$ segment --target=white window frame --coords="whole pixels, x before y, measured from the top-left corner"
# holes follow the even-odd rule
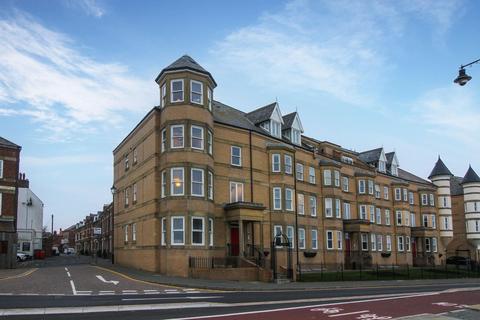
[[[343,250],[343,235],[342,231],[336,231],[337,248],[337,250]]]
[[[295,247],[295,236],[294,227],[292,226],[287,226],[286,231],[286,235],[289,240],[291,245],[290,247],[293,248]],[[289,235],[290,233],[290,237]]]
[[[316,196],[310,196],[309,198],[310,216],[315,217],[317,216],[317,200]]]
[[[230,163],[230,164],[234,166],[241,167],[242,165],[242,148],[238,146],[231,146]],[[234,155],[233,151],[234,149],[237,150],[239,150],[239,154],[238,155]],[[234,163],[234,159],[238,159],[238,163]]]
[[[185,169],[182,167],[174,167],[169,171],[171,172],[170,183],[170,195],[173,196],[181,196],[185,195]],[[181,185],[182,191],[181,193],[175,193],[175,185],[176,181],[174,179],[174,172],[177,171],[177,170],[182,172],[182,180],[180,181]]]
[[[430,220],[431,222],[431,228],[436,229],[437,227],[436,219],[436,215],[435,214],[431,214]]]
[[[311,166],[309,168],[309,183],[314,184],[316,184],[316,179],[315,168]]]
[[[408,195],[409,199],[409,203],[410,205],[414,205],[414,193],[411,191],[410,190]]]
[[[370,245],[371,251],[376,251],[377,249],[376,243],[377,244],[376,234],[372,233],[370,235]]]
[[[276,237],[283,234],[283,227],[280,225],[274,225],[273,231],[273,235],[274,239],[278,238]],[[280,238],[282,240],[283,240],[281,236]],[[277,248],[281,246],[276,246]],[[278,232],[279,230],[279,234]]]
[[[166,129],[163,129],[161,132],[161,151],[162,153],[166,151],[166,147],[167,139]]]
[[[244,183],[240,182],[231,181],[230,184],[230,203],[241,202],[245,201],[244,200]],[[232,186],[234,186],[235,187],[234,198],[235,201],[232,201]],[[241,187],[241,198],[240,200],[238,196],[238,188]]]
[[[133,223],[132,226],[132,242],[136,242],[136,223]]]
[[[171,137],[170,140],[170,148],[173,149],[177,149],[184,148],[185,142],[185,134],[184,125],[172,125],[170,128]],[[182,130],[182,134],[180,137],[179,135],[175,136],[174,133],[174,128],[181,128]],[[175,138],[179,138],[181,137],[182,144],[178,146],[175,146],[174,141]]]
[[[138,161],[138,152],[136,146],[133,150],[133,164],[136,164]]]
[[[335,200],[335,217],[341,219],[342,217],[341,204],[341,200],[337,198]]]
[[[362,220],[368,220],[368,216],[367,207],[366,205],[359,205],[359,219]]]
[[[274,154],[272,154],[272,172],[279,173],[277,172],[281,172],[281,155],[276,153]]]
[[[375,208],[376,222],[376,223],[380,225],[382,224],[382,219],[381,208],[377,207]]]
[[[172,79],[170,83],[171,90],[170,91],[170,103],[176,103],[183,102],[184,100],[185,90],[184,83],[184,79]],[[177,82],[181,82],[182,86],[182,89],[180,90],[174,91],[173,88],[174,83],[176,83]],[[176,92],[180,92],[182,93],[182,97],[181,100],[175,100],[173,99],[174,93],[178,93]]]
[[[383,252],[383,237],[384,236],[376,234],[378,235],[376,235],[377,247],[377,251],[381,252],[382,250]]]
[[[316,229],[312,229],[311,232],[311,248],[314,250],[318,250],[318,231]]]
[[[388,186],[384,186],[384,192],[383,190],[384,194],[384,200],[389,200],[389,188]]]
[[[163,83],[161,87],[160,88],[160,108],[163,109],[166,105],[166,83]]]
[[[161,244],[162,246],[166,246],[167,240],[166,238],[167,232],[166,218],[164,216],[161,220],[161,231],[162,229],[161,238]]]
[[[412,227],[416,227],[416,219],[415,214],[414,212],[410,212],[410,226]]]
[[[293,161],[291,156],[289,155],[284,155],[284,163],[285,173],[288,174],[292,174],[293,170],[292,172]],[[287,160],[288,158],[288,162]]]
[[[397,226],[402,226],[403,224],[403,214],[401,210],[396,210],[395,213],[395,219],[396,217],[395,221]]]
[[[333,199],[331,198],[325,198],[324,201],[324,205],[325,209],[324,211],[325,217],[329,217],[329,218],[333,217]]]
[[[371,205],[369,205],[369,211],[370,221],[371,223],[375,223],[375,206]]]
[[[296,176],[297,180],[302,181],[304,181],[304,168],[303,164],[299,163],[296,163]]]
[[[336,187],[340,187],[340,171],[336,170],[334,170],[334,186]]]
[[[374,182],[372,180],[368,180],[368,194],[373,195],[374,193]]]
[[[214,177],[212,172],[208,171],[207,191],[207,193],[208,199],[213,200],[214,196]]]
[[[289,188],[285,188],[285,210],[289,211],[293,211],[294,209],[294,194],[293,189]]]
[[[203,96],[204,96],[203,91],[203,83],[199,81],[194,80],[190,80],[190,102],[194,104],[203,105],[204,101]],[[195,84],[199,84],[200,86],[200,92],[194,92],[193,89],[193,85]],[[200,95],[200,102],[194,101],[193,96],[195,94]]]
[[[386,250],[387,252],[391,252],[392,250],[392,246],[391,235],[386,235]]]
[[[282,208],[282,188],[280,187],[274,187],[272,190],[273,208],[275,210],[281,210]]]
[[[203,217],[192,217],[191,220],[191,244],[194,246],[204,246],[205,244],[205,218]],[[201,243],[194,243],[194,233],[201,233]],[[194,220],[197,220],[202,221],[202,228],[200,229],[194,229]]]
[[[125,188],[124,193],[125,201],[124,205],[125,203],[125,206],[128,206],[129,204],[129,187]]]
[[[213,93],[213,90],[209,87],[207,87],[207,106],[209,111],[212,111]]]
[[[360,242],[361,242],[360,247],[361,247],[361,251],[368,251],[369,246],[369,242],[368,235],[367,233],[361,233]],[[366,244],[366,246],[363,245]]]
[[[376,184],[374,185],[375,193],[375,198],[380,199],[381,197],[380,185]]]
[[[214,233],[213,235],[214,229],[214,219],[212,218],[208,218],[208,229],[209,243],[209,247],[213,247],[214,243]]]
[[[191,182],[191,195],[193,196],[200,197],[204,197],[205,194],[204,191],[205,180],[204,171],[203,169],[195,168],[191,168],[191,174],[190,178]],[[193,177],[194,175],[194,171],[202,172],[201,173],[201,181],[194,181]],[[201,186],[201,193],[194,193],[194,184],[197,184]]]
[[[345,192],[349,192],[349,178],[345,176],[343,177],[342,178],[342,190]]]
[[[403,200],[404,202],[408,202],[408,189],[404,188],[403,189]]]
[[[329,250],[333,250],[334,248],[334,236],[333,232],[334,231],[328,230],[326,232],[326,249]]]
[[[436,236],[435,238],[434,236],[431,240],[432,253],[433,252],[438,252],[438,244]]]
[[[304,194],[300,193],[297,193],[297,211],[299,215],[304,215],[305,213],[305,199]]]
[[[429,205],[431,206],[435,206],[435,201],[434,194],[429,194]]]
[[[300,228],[298,229],[299,245],[299,249],[306,249],[306,237],[305,230],[304,228]]]
[[[176,246],[185,245],[185,217],[181,216],[172,216],[171,219],[171,244],[172,246]],[[182,232],[182,242],[175,242],[175,238],[174,236],[175,232]],[[180,219],[182,222],[182,228],[180,229],[175,229],[174,227],[174,223],[176,219]]]
[[[405,246],[404,237],[400,235],[401,236],[397,236],[397,251],[400,252],[404,252],[405,250]]]
[[[161,174],[161,196],[163,199],[166,195],[167,181],[167,171],[165,170],[163,170]]]
[[[351,218],[351,204],[348,202],[343,202],[343,219],[348,220],[352,219]]]
[[[428,204],[428,195],[426,194],[421,194],[422,204],[422,206],[427,206]]]
[[[133,186],[133,203],[136,203],[137,201],[137,183],[134,183]]]
[[[207,150],[208,154],[212,155],[213,153],[213,133],[209,130],[207,128]]]
[[[391,224],[391,218],[390,211],[389,209],[385,209],[384,216],[385,214],[385,225],[390,226]]]
[[[431,242],[430,238],[425,238],[425,242],[424,240],[425,246],[425,252],[431,252]]]
[[[362,179],[358,181],[358,186],[359,194],[365,194],[366,192],[366,181]]]
[[[402,195],[401,188],[395,188],[395,201],[401,201],[402,199],[401,200]]]
[[[324,181],[324,185],[327,186],[331,186],[332,184],[332,179],[331,170],[329,169],[324,169],[323,171]]]
[[[410,252],[411,250],[411,240],[410,236],[405,236],[405,248],[407,252]]]
[[[128,230],[129,226],[127,223],[124,227],[124,242],[128,242],[129,240],[129,234]]]
[[[191,136],[190,138],[191,148],[197,150],[204,150],[204,128],[200,126],[192,125],[191,128],[190,132]],[[194,129],[199,129],[201,133],[201,136],[199,137],[194,137],[193,132]],[[201,146],[199,147],[194,147],[194,139],[199,140]]]
[[[4,170],[3,171],[4,165],[4,160],[0,160],[0,178],[3,178],[3,174]]]

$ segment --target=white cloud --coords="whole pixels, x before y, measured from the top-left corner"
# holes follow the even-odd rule
[[[474,88],[461,87],[453,84],[448,87],[430,90],[421,97],[413,104],[412,109],[414,113],[419,119],[415,119],[415,121],[425,125],[428,130],[442,136],[452,137],[458,140],[471,145],[478,145],[478,137],[480,137],[480,113],[479,109],[480,105],[478,102],[480,97],[474,93]]]
[[[69,140],[79,132],[89,132],[94,123],[101,126],[119,123],[123,118],[121,114],[127,112],[143,112],[155,102],[155,91],[151,82],[132,76],[126,66],[114,63],[103,63],[83,55],[76,49],[73,41],[65,35],[46,28],[29,16],[17,13],[13,18],[0,20],[0,102],[4,104],[0,115],[28,115],[41,124],[42,130],[49,131],[53,140]]]
[[[77,8],[83,11],[88,15],[89,15],[93,16],[97,18],[101,18],[106,12],[104,8],[95,0],[64,0],[64,3],[68,6],[73,8]]]
[[[278,90],[298,90],[327,95],[344,102],[355,105],[377,107],[382,88],[388,81],[388,73],[395,66],[389,57],[411,20],[415,17],[432,26],[432,32],[438,29],[447,30],[452,23],[452,17],[458,9],[457,1],[422,1],[414,6],[410,1],[391,2],[379,1],[315,1],[299,0],[290,2],[279,12],[263,14],[258,22],[241,28],[229,34],[213,48],[212,52],[215,58],[215,64],[222,65],[217,69],[240,74],[259,86],[274,87]]]

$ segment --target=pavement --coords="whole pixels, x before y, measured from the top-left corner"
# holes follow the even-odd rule
[[[244,281],[214,280],[195,279],[169,276],[135,269],[117,265],[112,265],[110,260],[100,259],[96,262],[96,265],[128,276],[137,279],[148,282],[172,286],[214,290],[237,291],[267,291],[290,290],[306,290],[325,289],[332,288],[336,289],[345,288],[389,287],[393,286],[397,287],[402,286],[424,286],[444,284],[478,284],[480,287],[480,278],[456,279],[434,279],[412,280],[369,281],[356,281],[314,282],[294,282],[278,284],[254,281],[250,282]]]

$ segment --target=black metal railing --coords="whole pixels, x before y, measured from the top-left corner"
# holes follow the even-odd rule
[[[300,281],[350,281],[373,280],[397,280],[420,279],[437,279],[460,278],[480,278],[480,265],[473,263],[465,264],[452,264],[421,266],[413,266],[409,264],[401,265],[389,264],[378,264],[367,266],[359,264],[355,270],[347,268],[345,264],[297,264],[297,279]]]
[[[189,257],[189,268],[194,269],[206,269],[227,268],[238,268],[242,266],[240,262],[238,257]]]

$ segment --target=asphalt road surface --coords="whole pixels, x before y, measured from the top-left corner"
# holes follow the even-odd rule
[[[342,288],[314,290],[255,292],[236,292],[214,291],[165,286],[136,280],[108,270],[87,264],[81,263],[57,265],[51,263],[38,269],[25,270],[24,276],[0,280],[0,319],[36,319],[116,319],[199,319],[207,317],[214,319],[337,319],[344,320],[357,319],[361,320],[388,319],[404,316],[428,313],[458,312],[464,310],[466,304],[480,304],[480,284],[476,282],[407,286],[402,282],[392,282],[391,285],[365,288]],[[471,318],[480,319],[480,313]]]

